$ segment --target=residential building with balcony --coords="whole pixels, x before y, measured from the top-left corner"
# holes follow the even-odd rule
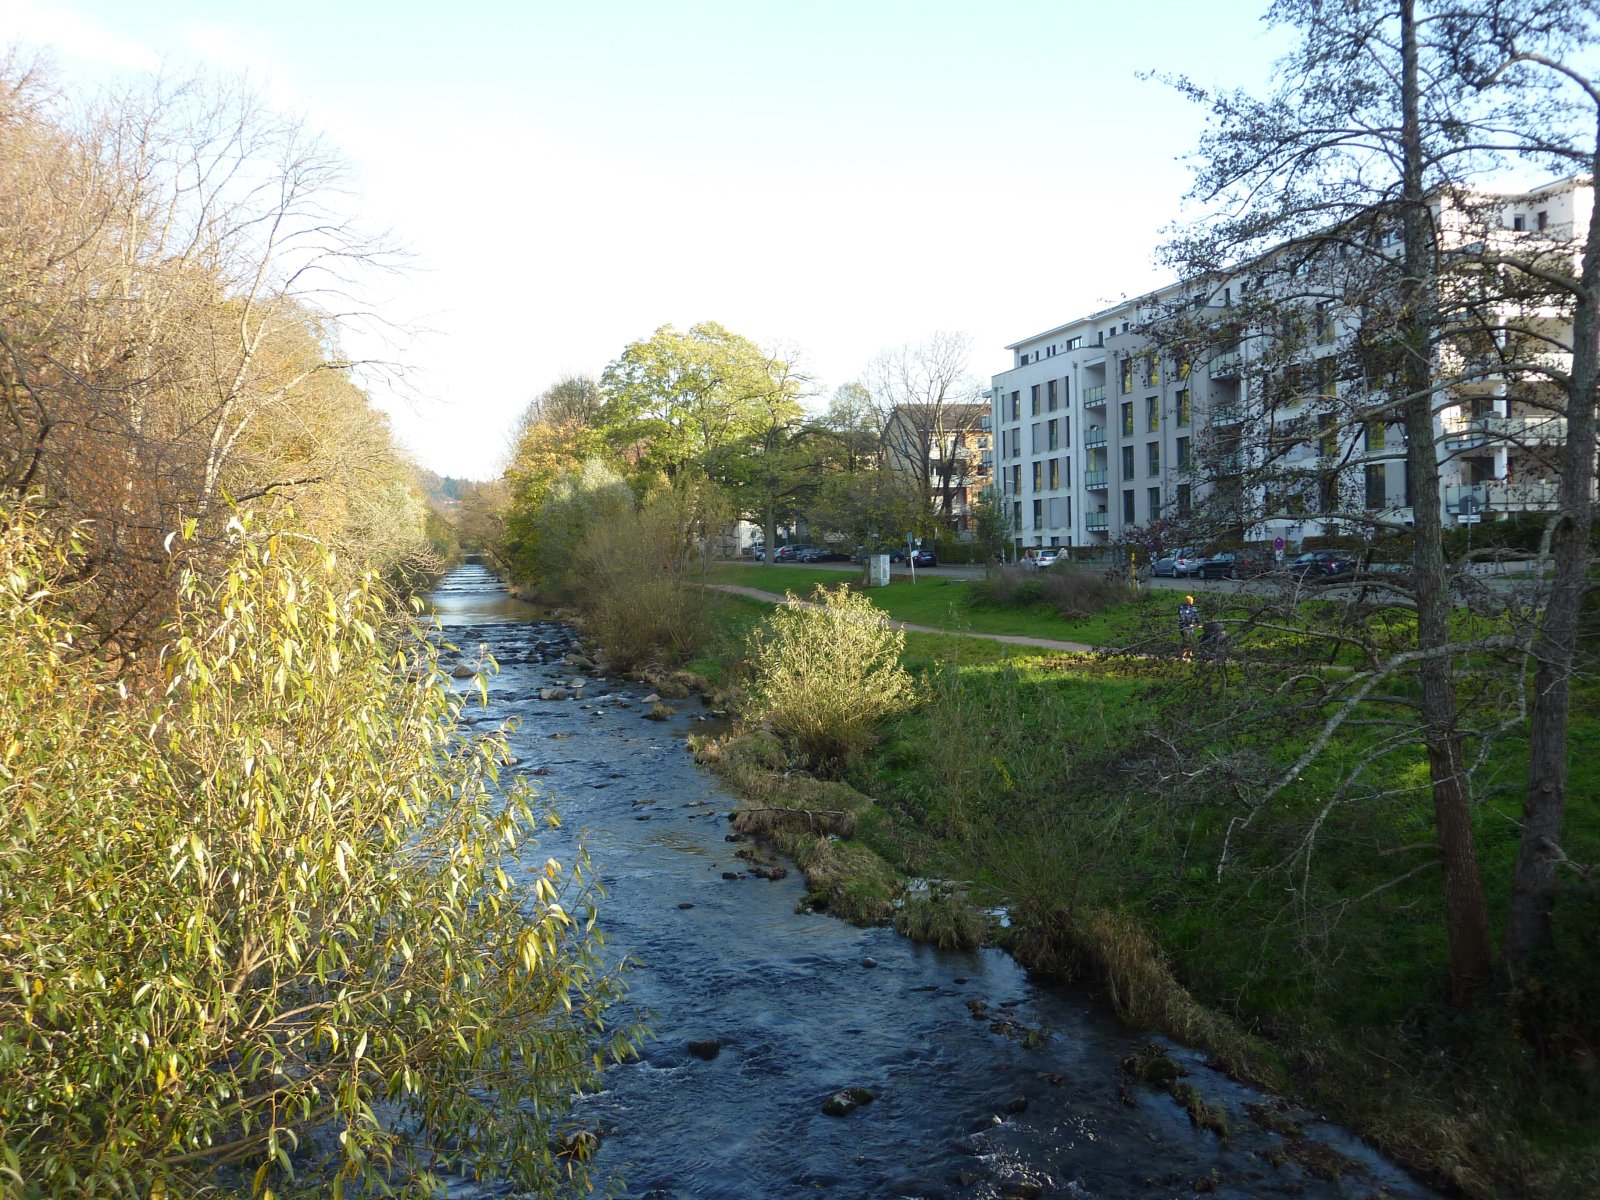
[[[882,441],[884,465],[913,480],[922,491],[931,510],[940,521],[958,533],[971,530],[973,504],[992,479],[994,467],[989,425],[991,416],[989,405],[980,403],[899,404],[891,412],[884,426]]]
[[[1211,512],[1236,513],[1239,534],[1254,541],[1282,537],[1293,546],[1308,537],[1408,525],[1413,519],[1404,425],[1394,397],[1393,339],[1374,335],[1374,322],[1345,304],[1337,261],[1321,276],[1280,250],[1225,279],[1176,283],[1008,345],[1013,365],[993,377],[990,391],[997,484],[1010,514],[1015,547],[1084,546],[1155,537],[1205,502]],[[1446,326],[1435,348],[1435,427],[1445,520],[1545,511],[1555,506],[1557,466],[1566,431],[1559,377],[1570,365],[1570,323],[1562,311],[1526,307],[1490,315],[1465,302],[1474,319],[1456,336]],[[1573,177],[1521,195],[1475,196],[1471,222],[1440,201],[1435,212],[1444,249],[1565,252],[1573,230],[1586,228],[1594,199],[1590,181]]]

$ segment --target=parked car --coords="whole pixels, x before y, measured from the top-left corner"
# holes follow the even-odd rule
[[[851,557],[851,561],[864,564],[871,556],[886,555],[892,563],[903,563],[906,558],[906,550],[902,547],[885,546],[871,549],[860,546]]]
[[[1354,572],[1357,562],[1354,556],[1336,551],[1309,551],[1297,556],[1285,569],[1292,577],[1303,580],[1325,578]]]
[[[914,552],[911,561],[913,566],[920,567],[937,567],[937,559],[934,551],[927,549],[919,549]]]
[[[1175,578],[1191,577],[1200,573],[1202,557],[1198,552],[1192,549],[1185,548],[1168,552],[1157,558],[1152,567],[1153,574],[1157,576],[1167,576]]]
[[[1053,547],[1039,548],[1034,554],[1021,560],[1025,564],[1040,569],[1050,567],[1060,560],[1062,552],[1059,548]]]
[[[819,563],[848,561],[849,555],[827,548],[808,548],[797,555],[795,561],[803,563]]]
[[[778,547],[774,554],[773,561],[778,562],[798,561],[799,554],[813,548],[804,544],[793,544],[785,546]]]
[[[1200,565],[1199,573],[1202,578],[1209,579],[1226,578],[1230,579],[1251,578],[1271,571],[1274,566],[1271,555],[1258,551],[1222,551],[1203,560]]]

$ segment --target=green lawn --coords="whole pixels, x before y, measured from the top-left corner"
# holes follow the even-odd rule
[[[1138,605],[1125,605],[1091,618],[1071,621],[1043,605],[1025,609],[979,608],[968,603],[971,585],[967,580],[923,575],[913,582],[908,577],[896,576],[888,587],[868,590],[871,601],[895,619],[936,628],[973,633],[1026,636],[1102,645],[1114,640],[1114,629],[1135,611]],[[858,583],[863,575],[860,569],[840,570],[753,564],[717,566],[704,577],[708,582],[734,584],[769,591],[778,596],[789,590],[806,597],[815,587]],[[1172,605],[1176,602],[1164,593],[1148,599],[1146,603]]]

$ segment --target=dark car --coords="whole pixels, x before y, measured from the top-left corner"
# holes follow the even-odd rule
[[[913,566],[920,567],[937,567],[937,559],[934,551],[926,549],[919,549],[914,552],[911,561]]]
[[[1153,562],[1152,571],[1154,575],[1178,578],[1199,575],[1202,557],[1197,551],[1185,548],[1164,553]]]
[[[1301,580],[1318,579],[1353,573],[1358,562],[1352,555],[1335,551],[1310,551],[1297,556],[1285,569],[1293,577]]]
[[[773,562],[798,561],[800,554],[814,548],[803,544],[793,544],[777,548],[773,557]]]
[[[795,561],[803,563],[819,563],[848,561],[849,556],[837,551],[823,548],[808,548],[796,556]]]
[[[1200,563],[1199,574],[1202,578],[1211,579],[1225,578],[1230,579],[1250,578],[1273,570],[1273,564],[1270,556],[1259,552],[1245,551],[1222,551],[1205,559]]]

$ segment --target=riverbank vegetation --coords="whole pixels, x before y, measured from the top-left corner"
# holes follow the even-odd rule
[[[1548,1196],[1591,1191],[1600,1174],[1600,1144],[1582,1119],[1600,1089],[1600,1030],[1580,998],[1597,988],[1594,891],[1577,875],[1563,888],[1556,916],[1557,952],[1540,961],[1538,983],[1463,1010],[1451,1005],[1423,753],[1392,712],[1401,696],[1362,697],[1331,730],[1328,721],[1360,676],[1360,658],[1328,664],[1328,598],[1283,605],[1267,596],[1241,600],[1230,616],[1249,647],[1248,614],[1256,613],[1262,635],[1250,655],[1189,661],[1174,654],[1167,603],[1148,615],[1161,629],[1122,626],[1129,644],[1168,647],[1156,655],[985,654],[978,640],[948,640],[934,657],[902,651],[918,682],[918,704],[877,725],[877,744],[836,781],[796,771],[806,760],[750,706],[744,732],[699,744],[698,753],[746,796],[736,827],[769,838],[805,869],[815,905],[850,920],[883,921],[946,946],[970,944],[981,928],[971,914],[1004,910],[1006,926],[985,931],[1042,974],[1094,980],[1126,1018],[1201,1046],[1243,1078],[1296,1091],[1430,1177],[1472,1196]],[[1508,818],[1528,752],[1514,703],[1492,685],[1506,668],[1487,652],[1469,664],[1478,835],[1492,912],[1504,913],[1517,852],[1515,823]],[[1573,728],[1575,789],[1599,794],[1600,696],[1587,691]],[[730,698],[763,668],[733,637],[721,642],[714,675]],[[1582,862],[1600,856],[1600,817],[1574,812],[1568,851]],[[757,601],[713,599],[747,630]],[[1378,633],[1403,646],[1410,633],[1379,620]],[[948,882],[907,889],[914,877]]]
[[[453,1173],[508,1176],[540,1196],[585,1188],[586,1140],[560,1141],[569,1100],[627,1040],[604,1024],[618,981],[601,966],[586,864],[525,866],[548,814],[526,789],[500,787],[504,739],[459,733],[462,706],[405,603],[459,545],[446,505],[400,452],[359,384],[365,365],[343,352],[339,332],[359,276],[388,264],[387,249],[335,210],[340,164],[300,126],[236,87],[160,79],[94,99],[68,96],[46,68],[11,54],[0,72],[0,682],[0,1192],[8,1196],[432,1194]]]
[[[596,1077],[600,1055],[626,1051],[627,1033],[608,1030],[603,1013],[618,983],[601,965],[586,864],[527,866],[546,813],[524,787],[500,788],[505,740],[456,733],[466,696],[450,690],[431,642],[398,614],[378,576],[333,564],[328,550],[292,532],[266,534],[236,521],[224,571],[177,570],[175,613],[148,671],[115,670],[74,615],[86,540],[58,537],[24,511],[0,512],[0,696],[5,834],[1,841],[0,1133],[12,1183],[25,1195],[176,1194],[318,1195],[391,1186],[416,1195],[453,1172],[505,1174],[544,1195],[583,1179],[584,1163],[558,1155],[550,1122]]]

